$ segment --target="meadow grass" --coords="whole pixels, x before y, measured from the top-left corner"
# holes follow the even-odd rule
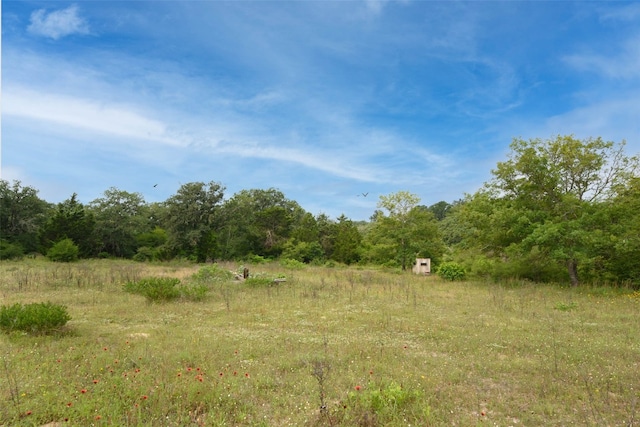
[[[205,301],[154,303],[123,291],[125,282],[148,277],[175,277],[187,282],[202,266],[187,264],[147,264],[107,260],[60,264],[39,260],[0,263],[0,304],[50,302],[65,305],[72,318],[64,334],[33,336],[17,333],[0,335],[0,425],[5,426],[317,426],[519,426],[631,426],[640,424],[640,293],[602,288],[571,288],[516,282],[508,286],[475,282],[445,282],[437,278],[363,268],[286,268],[274,263],[248,266],[255,277],[287,277],[283,283],[257,286],[235,281],[209,282],[209,294]],[[238,271],[239,265],[221,264],[224,269]]]

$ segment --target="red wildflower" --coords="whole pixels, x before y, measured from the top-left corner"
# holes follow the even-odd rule
[[[245,373],[245,377],[249,378],[250,377],[249,373]]]
[[[81,393],[84,394],[88,391],[85,389],[81,389]]]
[[[67,405],[69,407],[73,406],[72,405],[72,402],[68,402]]]
[[[27,411],[26,411],[25,415],[29,416],[30,414],[31,416],[32,412],[31,410]]]
[[[100,380],[94,379],[93,382],[95,384],[97,384],[99,381]]]
[[[141,400],[147,400],[148,398],[148,396],[147,395],[143,395],[141,398],[143,399]]]
[[[360,391],[361,390],[361,386],[360,385],[356,385],[355,388],[356,391]]]

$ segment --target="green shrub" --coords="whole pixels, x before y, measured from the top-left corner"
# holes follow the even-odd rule
[[[136,253],[133,257],[133,260],[139,262],[151,261],[155,259],[155,251],[153,248],[145,246],[141,246],[143,247],[139,247]]]
[[[280,265],[287,268],[294,269],[301,269],[305,268],[306,265],[302,262],[294,259],[290,259],[286,258],[280,260]]]
[[[465,277],[465,271],[463,267],[459,264],[455,262],[445,262],[438,267],[437,273],[439,276],[446,280],[454,281],[459,280],[463,280]]]
[[[203,284],[193,283],[195,284],[186,284],[179,287],[178,289],[182,298],[191,301],[203,301],[206,297],[209,291],[209,287]]]
[[[24,250],[20,244],[15,243],[11,243],[4,241],[0,241],[0,260],[19,259],[23,258],[24,254]]]
[[[17,303],[11,306],[4,306],[0,307],[0,328],[5,332],[21,331],[34,334],[45,334],[59,331],[71,318],[65,306],[50,303],[35,303],[24,305]]]
[[[205,284],[199,283],[181,284],[180,280],[176,278],[156,277],[146,278],[136,281],[129,281],[123,286],[123,290],[126,292],[143,296],[150,302],[166,302],[180,298],[192,301],[201,301],[205,299],[209,289]]]
[[[234,273],[218,266],[217,264],[212,264],[200,268],[197,273],[193,274],[191,278],[196,281],[205,283],[218,282],[229,281],[234,278]]]
[[[345,408],[349,408],[344,421],[352,421],[359,424],[362,419],[376,420],[382,425],[396,421],[406,421],[413,418],[422,418],[429,412],[429,408],[424,406],[424,396],[420,391],[407,389],[395,382],[387,384],[370,384],[366,387],[356,386],[355,391],[350,392],[348,396],[348,402]]]
[[[247,256],[246,261],[251,264],[263,264],[267,262],[268,260],[264,257],[263,256],[251,254]]]
[[[124,291],[126,292],[143,296],[150,302],[165,302],[179,298],[181,295],[180,291],[177,286],[180,284],[180,280],[175,278],[157,277],[153,277],[149,278],[145,278],[137,281],[128,281],[123,287]]]
[[[47,256],[51,261],[58,262],[68,262],[77,261],[79,253],[79,248],[71,239],[67,238],[58,242],[51,247],[47,252]]]

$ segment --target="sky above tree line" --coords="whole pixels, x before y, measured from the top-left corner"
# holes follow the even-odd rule
[[[505,160],[513,137],[546,139],[565,134],[627,142],[628,155],[640,153],[640,3],[635,2],[367,1],[2,1],[2,178],[35,187],[43,199],[57,204],[75,193],[84,204],[99,197],[110,187],[142,194],[147,202],[165,201],[187,182],[221,182],[228,198],[240,190],[276,188],[311,213],[362,220],[372,216],[379,196],[405,190],[420,196],[423,205],[456,200],[481,188],[498,161]]]

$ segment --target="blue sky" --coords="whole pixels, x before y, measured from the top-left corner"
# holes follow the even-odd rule
[[[57,204],[75,192],[84,203],[98,198],[110,187],[142,194],[147,202],[164,201],[186,182],[221,182],[227,198],[243,189],[277,188],[311,213],[362,220],[372,216],[379,196],[403,190],[417,194],[424,205],[457,200],[481,187],[498,161],[505,160],[512,137],[547,139],[563,134],[627,142],[628,155],[640,153],[640,2],[511,2],[393,1],[6,1],[2,0],[2,177],[35,187],[43,199]]]

